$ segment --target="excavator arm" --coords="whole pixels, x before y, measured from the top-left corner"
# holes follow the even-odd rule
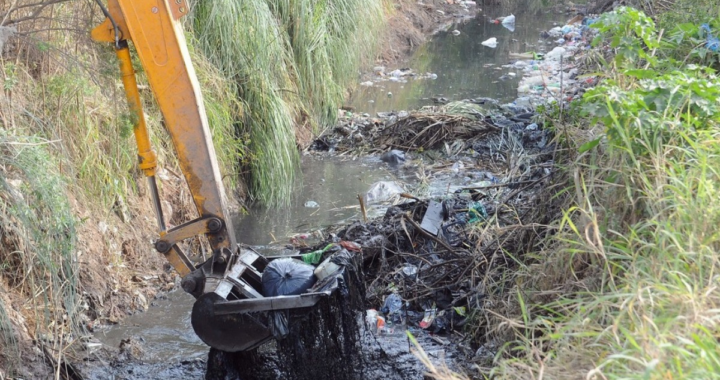
[[[268,311],[283,310],[312,306],[329,291],[292,296],[264,298],[261,294],[261,271],[268,262],[252,250],[239,248],[229,216],[224,191],[201,93],[185,41],[180,19],[189,12],[187,0],[108,0],[107,7],[97,0],[107,19],[92,31],[93,40],[114,44],[128,103],[135,117],[134,132],[138,148],[139,167],[147,178],[159,228],[159,238],[155,243],[156,250],[163,254],[182,278],[182,288],[197,298],[193,308],[192,321],[194,330],[207,345],[226,351],[236,351],[252,349],[272,337]],[[131,58],[128,41],[133,44],[163,116],[167,131],[171,137],[178,160],[194,202],[199,218],[167,230],[161,207],[156,178],[157,164],[156,155],[151,146]],[[212,250],[212,257],[196,266],[177,244],[184,240],[202,234],[206,235]]]

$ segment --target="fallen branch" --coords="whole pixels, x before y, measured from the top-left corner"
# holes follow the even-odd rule
[[[455,250],[446,243],[441,240],[440,239],[424,230],[418,223],[414,221],[408,216],[404,214],[403,219],[409,222],[417,230],[423,235],[439,244],[449,252],[456,254]]]

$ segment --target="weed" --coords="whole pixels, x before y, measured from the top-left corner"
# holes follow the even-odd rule
[[[237,2],[198,2],[193,9],[194,31],[198,47],[209,60],[220,69],[223,75],[236,81],[240,98],[248,105],[242,119],[242,129],[250,135],[249,144],[254,159],[249,163],[250,171],[249,186],[252,194],[263,203],[275,204],[289,200],[299,165],[299,156],[295,147],[294,120],[300,112],[294,99],[297,90],[290,78],[295,76],[286,38],[266,3],[260,0]]]
[[[59,350],[70,340],[77,336],[77,305],[79,298],[77,288],[78,264],[74,256],[75,234],[75,223],[65,193],[65,181],[58,173],[57,166],[46,148],[47,142],[35,137],[18,137],[3,133],[0,137],[0,163],[6,171],[0,177],[0,200],[2,227],[0,231],[4,245],[0,251],[0,265],[3,269],[0,275],[7,284],[28,298],[28,304],[35,313],[32,317],[35,323],[34,330],[35,337],[41,345],[47,345]],[[0,328],[6,341],[13,342],[13,337],[7,333],[10,327],[3,311],[0,315]],[[7,176],[14,177],[10,181]]]
[[[307,130],[318,131],[318,127],[333,124],[347,88],[356,75],[358,67],[368,59],[364,53],[376,43],[383,12],[383,4],[381,0],[360,1],[356,0],[324,1],[295,0],[275,1],[255,0],[241,3],[199,2],[193,5],[192,22],[197,48],[218,68],[224,77],[235,81],[238,96],[246,106],[240,122],[240,135],[248,134],[248,177],[251,194],[264,204],[279,204],[289,201],[293,186],[296,182],[299,158],[296,147],[296,136],[299,141],[307,140]]]
[[[720,294],[717,289],[720,270],[720,237],[716,227],[720,219],[720,198],[716,197],[720,181],[720,111],[717,92],[720,82],[710,69],[673,62],[659,63],[652,54],[673,54],[655,31],[655,25],[640,12],[624,8],[608,16],[599,24],[602,34],[619,53],[608,81],[587,93],[581,102],[589,125],[598,121],[607,131],[607,143],[602,139],[566,158],[569,176],[563,191],[576,195],[557,224],[558,232],[547,244],[544,251],[527,257],[515,280],[518,288],[512,302],[520,310],[505,321],[513,336],[490,374],[505,378],[672,379],[720,379],[718,340],[720,336]]]

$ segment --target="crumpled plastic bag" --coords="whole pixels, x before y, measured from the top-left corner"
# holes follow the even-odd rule
[[[706,33],[706,45],[707,49],[713,52],[718,52],[720,49],[720,38],[712,34],[711,26],[706,23],[701,25],[701,29]]]
[[[480,43],[483,45],[492,48],[496,48],[497,46],[497,39],[496,37],[492,37]]]
[[[314,267],[299,260],[288,258],[286,259],[277,259],[268,264],[262,275],[262,285],[263,295],[267,297],[287,295],[298,295],[308,290],[315,282]]]

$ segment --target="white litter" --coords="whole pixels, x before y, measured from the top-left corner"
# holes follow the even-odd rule
[[[380,202],[390,200],[402,193],[406,191],[404,189],[399,183],[392,181],[380,181],[373,184],[370,188],[366,194],[366,199],[368,203],[376,202]]]
[[[502,26],[508,29],[512,32],[514,32],[515,28],[515,20],[516,22],[515,16],[512,14],[502,19],[501,24]]]
[[[503,19],[501,23],[504,25],[514,25],[516,20],[515,16],[512,14],[508,16],[507,16]]]
[[[567,52],[565,48],[561,47],[555,47],[554,49],[545,55],[545,60],[548,61],[559,61],[562,56],[566,55]]]
[[[482,42],[481,44],[488,47],[492,48],[496,48],[497,46],[497,38],[493,37],[490,38]]]

